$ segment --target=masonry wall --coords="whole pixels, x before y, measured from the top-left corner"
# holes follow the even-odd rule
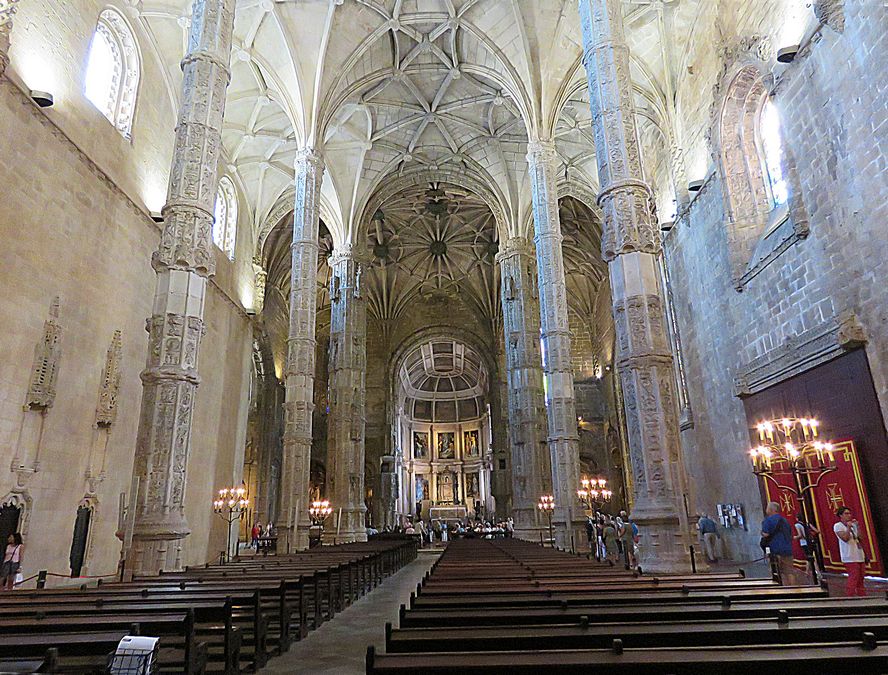
[[[122,373],[117,420],[110,429],[103,478],[97,485],[85,575],[115,573],[120,551],[117,529],[119,493],[129,492],[141,394],[140,371],[144,368],[147,344],[144,321],[150,315],[155,276],[150,263],[160,232],[142,204],[135,201],[73,144],[66,132],[32,104],[13,82],[1,81],[0,86],[0,234],[0,320],[7,328],[0,336],[0,492],[9,497],[16,489],[16,474],[10,470],[15,456],[28,467],[34,467],[40,413],[23,411],[37,343],[54,296],[60,297],[61,353],[55,402],[45,416],[38,471],[24,477],[24,491],[30,502],[24,571],[27,576],[41,569],[66,575],[75,513],[90,488],[85,477],[98,430],[94,426],[101,373],[114,329],[122,330]],[[196,401],[185,510],[193,533],[185,544],[185,564],[203,563],[224,548],[225,529],[211,511],[212,494],[218,486],[240,480],[246,423],[251,332],[249,320],[237,299],[233,265],[220,253],[218,275],[208,292],[205,315],[207,332],[201,347],[199,370],[202,378]],[[105,120],[80,119],[81,134],[117,133]],[[118,156],[122,176],[134,154]],[[93,473],[101,472],[101,451],[92,457]]]
[[[748,533],[730,533],[728,551],[738,559],[758,557],[758,524],[761,515],[759,491],[748,462],[748,425],[740,399],[734,395],[734,380],[755,359],[776,359],[789,339],[853,314],[862,326],[867,340],[866,351],[884,418],[888,407],[888,335],[885,328],[888,317],[888,140],[888,84],[875,74],[888,72],[888,40],[885,29],[887,11],[882,2],[845,3],[845,32],[812,23],[807,32],[814,37],[790,66],[775,66],[774,101],[780,111],[784,142],[799,179],[792,198],[807,212],[810,234],[790,246],[739,291],[732,286],[723,183],[715,166],[709,165],[707,183],[669,235],[666,244],[695,426],[684,433],[686,462],[697,493],[697,510],[712,513],[717,502],[739,502],[745,504],[750,522]],[[738,17],[740,36],[754,34],[767,24],[768,17]],[[700,115],[685,137],[703,139],[709,122]],[[869,476],[870,483],[878,486],[879,476]]]

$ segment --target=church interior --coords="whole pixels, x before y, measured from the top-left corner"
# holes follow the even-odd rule
[[[0,0],[0,319],[0,538],[0,671],[118,673],[122,636],[158,636],[152,656],[163,672],[371,673],[532,672],[739,672],[752,662],[763,672],[888,672],[888,491],[888,158],[888,5],[881,0]]]

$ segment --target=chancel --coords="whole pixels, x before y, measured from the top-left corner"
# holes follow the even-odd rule
[[[888,5],[878,0],[0,0],[0,319],[0,539],[0,672],[123,672],[123,637],[158,637],[157,649],[138,656],[168,672],[442,673],[447,672],[740,672],[888,672],[888,584],[882,550],[888,551],[888,330],[888,48]]]

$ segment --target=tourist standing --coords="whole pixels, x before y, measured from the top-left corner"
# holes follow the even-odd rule
[[[709,563],[717,563],[719,558],[718,553],[718,542],[720,538],[716,523],[704,513],[698,521],[698,527],[703,545],[703,549]]]
[[[772,561],[776,563],[781,585],[804,585],[803,579],[793,564],[792,537],[792,529],[785,517],[781,514],[778,503],[773,501],[768,503],[766,510],[766,517],[762,523],[762,537],[763,545],[769,549]]]
[[[21,563],[23,559],[23,541],[20,533],[17,532],[8,536],[8,541],[0,571],[0,589],[12,590],[14,586],[16,576],[21,568]]]
[[[616,563],[619,553],[617,531],[616,526],[613,520],[606,519],[603,529],[603,538],[607,562],[612,566]]]
[[[841,560],[848,571],[848,577],[846,589],[846,596],[862,596],[866,595],[864,583],[864,571],[866,560],[866,555],[860,542],[859,526],[850,508],[844,506],[837,509],[836,516],[840,519],[834,526],[834,531],[838,539]]]
[[[620,527],[618,535],[622,543],[626,569],[635,568],[635,557],[634,553],[635,539],[633,528],[625,511],[621,512]]]
[[[262,531],[262,527],[261,522],[257,521],[252,528],[251,533],[251,545],[258,553],[259,545],[259,541]]]
[[[808,583],[813,583],[813,573],[815,562],[815,538],[819,533],[818,529],[806,521],[802,513],[797,513],[796,518],[794,539],[798,542],[806,558],[806,572]]]

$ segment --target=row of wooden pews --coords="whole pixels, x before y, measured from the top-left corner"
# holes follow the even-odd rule
[[[292,641],[300,639],[381,583],[384,579],[417,557],[417,546],[411,537],[321,547],[293,555],[237,559],[225,565],[208,565],[122,583],[104,583],[88,586],[17,591],[0,595],[0,672],[105,673],[110,655],[125,634],[160,637],[160,672],[199,675],[206,673],[230,674],[258,670],[273,656],[287,651]]]
[[[888,601],[884,598],[831,598],[819,587],[780,587],[769,579],[746,579],[743,574],[641,575],[519,540],[454,540],[410,598],[410,605],[401,607],[398,629],[386,624],[384,655],[368,647],[365,672],[376,675],[460,673],[577,673],[582,672],[635,674],[722,673],[888,673]]]

